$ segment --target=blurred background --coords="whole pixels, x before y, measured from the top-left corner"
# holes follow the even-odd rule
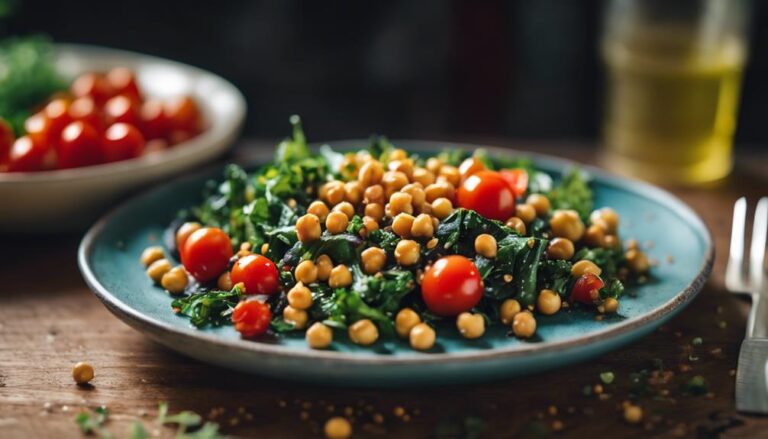
[[[376,132],[398,137],[450,139],[506,137],[528,139],[598,140],[601,132],[605,75],[599,54],[603,1],[529,0],[448,1],[328,2],[231,0],[218,2],[191,2],[187,0],[139,0],[111,3],[95,0],[64,2],[7,0],[0,3],[5,34],[47,33],[56,41],[95,44],[138,51],[181,61],[218,73],[236,84],[247,97],[249,110],[244,136],[279,138],[288,133],[287,116],[301,113],[311,140],[358,137]],[[736,136],[737,150],[744,148],[761,149],[768,139],[768,56],[768,7],[758,0],[751,11],[750,54],[745,72]]]

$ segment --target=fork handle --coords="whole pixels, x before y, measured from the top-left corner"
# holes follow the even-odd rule
[[[747,322],[747,327],[746,338],[768,338],[768,300],[763,294],[755,293],[751,293],[752,304]]]

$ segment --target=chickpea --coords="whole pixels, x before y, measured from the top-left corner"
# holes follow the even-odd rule
[[[175,237],[176,247],[180,252],[184,245],[184,244],[192,233],[193,233],[203,227],[199,222],[186,222],[180,226],[176,233]]]
[[[160,259],[149,265],[146,272],[149,277],[156,283],[160,283],[163,276],[164,275],[171,270],[172,267],[170,263],[167,259]]]
[[[418,350],[428,350],[433,347],[436,339],[436,333],[432,327],[425,323],[418,323],[411,329],[408,335],[409,341],[412,348]]]
[[[599,276],[603,270],[593,262],[589,260],[581,260],[572,265],[571,274],[574,277],[579,277],[585,274],[593,274]]]
[[[645,253],[638,249],[630,249],[625,253],[625,257],[627,262],[628,267],[635,273],[640,274],[647,272],[650,266],[649,261]]]
[[[370,217],[379,222],[383,219],[384,215],[384,205],[376,203],[372,203],[370,204],[366,204],[364,212],[366,216]]]
[[[318,197],[323,200],[327,199],[327,196],[329,189],[339,186],[344,184],[338,181],[332,181],[326,183],[322,185],[318,188]]]
[[[381,181],[384,173],[382,164],[376,160],[371,160],[362,165],[358,173],[358,180],[363,187],[368,187],[379,184]]]
[[[407,339],[412,329],[422,321],[420,317],[412,308],[403,308],[397,313],[395,320],[395,328],[399,337]]]
[[[260,252],[262,255],[266,255],[269,250],[269,245],[268,243],[264,243],[261,247]]]
[[[536,217],[536,210],[532,205],[528,204],[518,204],[515,208],[515,216],[519,218],[526,224],[531,223]]]
[[[619,216],[614,209],[607,207],[603,207],[605,208],[598,209],[592,212],[590,216],[590,219],[593,223],[599,220],[606,226],[605,232],[609,234],[613,234],[615,235],[618,228],[619,220]]]
[[[453,207],[452,203],[449,199],[444,197],[440,197],[432,201],[431,206],[432,214],[439,219],[442,220],[448,217],[453,211]]]
[[[591,247],[603,247],[605,243],[605,232],[604,228],[598,225],[594,224],[589,226],[586,230],[584,234],[583,239],[586,244]]]
[[[635,239],[629,239],[628,241],[627,239],[626,246],[627,250],[635,249],[639,249],[639,244],[637,240]]]
[[[226,271],[220,275],[217,280],[217,287],[221,290],[226,291],[230,291],[233,287],[229,272]]]
[[[459,172],[462,180],[468,177],[473,174],[483,170],[486,168],[482,161],[475,157],[471,157],[466,159],[460,164],[459,168]]]
[[[330,206],[334,206],[339,203],[343,201],[346,193],[343,183],[337,181],[331,183],[336,183],[327,190],[326,196],[326,200]]]
[[[313,300],[311,292],[302,282],[298,282],[287,294],[287,299],[290,306],[299,310],[307,310],[312,306]]]
[[[400,148],[395,148],[397,149],[392,150],[389,155],[389,159],[390,161],[406,159],[408,156],[406,151]]]
[[[540,194],[531,194],[526,198],[526,203],[533,206],[538,216],[542,217],[549,213],[551,209],[551,203],[549,199],[546,195]]]
[[[352,276],[349,270],[346,265],[341,264],[334,267],[331,271],[330,276],[328,280],[329,285],[333,288],[337,288],[350,286],[352,283]]]
[[[527,231],[526,226],[522,219],[516,217],[512,217],[506,221],[506,226],[513,229],[521,236],[525,236]]]
[[[435,176],[432,172],[427,169],[423,168],[415,168],[413,174],[413,180],[418,183],[422,184],[423,187],[427,187],[435,182]]]
[[[396,215],[404,212],[409,214],[413,214],[413,208],[412,201],[413,199],[411,195],[403,192],[396,192],[391,195],[389,204],[390,210],[392,215]]]
[[[473,314],[468,312],[464,312],[457,317],[456,324],[459,331],[464,338],[471,339],[476,339],[481,337],[485,331],[485,321],[482,315],[478,314]]]
[[[317,200],[310,204],[306,213],[315,215],[320,221],[325,221],[325,220],[329,212],[327,205],[323,201]]]
[[[344,232],[347,228],[349,221],[348,216],[344,213],[336,211],[332,211],[326,219],[326,229],[329,233],[334,234],[339,234]]]
[[[425,190],[426,201],[431,203],[438,198],[447,198],[451,200],[455,198],[455,186],[449,182],[445,181],[439,181],[435,183],[426,187]]]
[[[427,243],[427,247],[428,249],[432,249],[436,247],[439,242],[440,241],[436,238],[431,238]]]
[[[537,301],[537,308],[542,314],[547,315],[552,315],[556,313],[560,310],[562,303],[561,296],[554,291],[548,289],[544,289],[540,291]]]
[[[461,176],[459,171],[457,167],[450,165],[443,165],[439,173],[439,177],[450,183],[455,187],[461,183]]]
[[[313,349],[325,349],[333,342],[333,332],[331,328],[320,322],[316,322],[307,330],[305,335],[308,345]]]
[[[297,238],[303,243],[307,243],[312,242],[320,238],[322,231],[321,232],[320,220],[315,214],[306,214],[298,219],[296,224]]]
[[[607,313],[614,313],[618,311],[619,306],[619,302],[616,298],[608,297],[610,298],[606,298],[603,304],[604,311]]]
[[[426,169],[436,175],[438,174],[443,165],[442,161],[437,158],[433,157],[426,160]]]
[[[153,247],[148,247],[143,251],[141,255],[140,260],[143,265],[148,266],[156,261],[164,258],[164,253],[162,247],[158,246],[151,246]]]
[[[585,227],[577,212],[573,210],[556,210],[550,220],[551,231],[553,235],[557,237],[563,237],[575,242],[579,240],[584,232]]]
[[[512,328],[515,335],[520,338],[529,338],[535,333],[537,324],[535,319],[532,313],[528,311],[523,311],[516,314],[513,319]]]
[[[345,200],[353,205],[357,205],[362,201],[363,197],[363,189],[362,184],[358,181],[351,181],[344,184],[345,191]]]
[[[407,213],[400,213],[393,219],[392,226],[392,231],[396,234],[402,238],[409,238],[411,235],[411,229],[415,220],[413,216]]]
[[[492,235],[488,234],[479,234],[475,240],[474,244],[475,250],[478,254],[487,258],[495,258],[497,254],[497,244],[496,240]]]
[[[364,194],[364,203],[369,204],[375,203],[383,206],[386,200],[385,195],[384,188],[380,185],[374,185],[365,189]]]
[[[410,183],[402,188],[400,191],[409,194],[412,198],[412,205],[417,208],[422,208],[420,207],[424,205],[426,196],[423,188],[420,183]]]
[[[573,242],[566,238],[555,238],[549,242],[546,253],[549,259],[558,260],[569,260],[573,257],[575,250]]]
[[[408,177],[404,173],[397,171],[389,171],[384,174],[382,181],[386,197],[390,197],[401,189],[409,183]]]
[[[94,377],[94,370],[93,366],[86,362],[78,362],[73,366],[72,371],[72,376],[75,382],[79,385],[84,385],[89,383]]]
[[[284,308],[283,313],[283,318],[285,322],[293,324],[295,329],[302,329],[306,326],[308,319],[308,315],[306,311],[292,307],[293,306],[289,305]]]
[[[295,277],[298,282],[305,284],[309,284],[313,283],[317,280],[318,274],[318,269],[316,265],[310,260],[306,260],[301,262],[296,266],[295,271]]]
[[[163,275],[160,282],[162,287],[172,294],[178,294],[183,293],[188,283],[188,276],[186,271],[183,266],[178,266],[173,268]]]
[[[641,407],[636,405],[628,404],[630,405],[625,406],[623,415],[626,422],[633,424],[637,424],[642,420],[643,416],[643,411]]]
[[[363,224],[366,236],[370,234],[372,232],[379,229],[379,223],[373,218],[369,216],[364,216],[363,219]]]
[[[503,323],[508,325],[512,323],[515,315],[521,312],[521,305],[517,300],[513,299],[506,299],[502,304],[500,308],[500,316],[502,323]]]
[[[319,256],[318,256],[315,263],[318,270],[317,274],[317,278],[321,281],[327,281],[330,277],[331,272],[333,268],[333,264],[329,256],[324,254]]]
[[[349,337],[354,343],[366,346],[375,343],[379,336],[378,329],[372,321],[368,319],[362,319],[351,325],[348,330]]]
[[[405,158],[401,159],[393,160],[388,163],[388,168],[390,171],[401,172],[406,175],[406,176],[410,181],[413,176],[414,167],[413,160]]]
[[[419,214],[413,222],[413,224],[410,232],[413,237],[422,238],[431,238],[434,233],[434,226],[431,215],[423,214]]]
[[[621,247],[621,242],[617,236],[615,235],[606,235],[603,241],[603,246],[604,248],[613,249],[617,249]]]
[[[344,201],[334,206],[333,211],[336,212],[340,212],[346,215],[348,219],[352,219],[355,214],[355,209],[353,205],[346,201]]]
[[[376,247],[371,247],[361,252],[361,260],[363,267],[364,273],[371,275],[375,274],[381,271],[386,263],[387,256],[386,253],[383,249]]]
[[[395,249],[395,257],[399,265],[408,266],[416,264],[420,258],[420,246],[417,242],[410,240],[401,240],[397,245]]]

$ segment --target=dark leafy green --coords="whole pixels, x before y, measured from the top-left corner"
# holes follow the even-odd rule
[[[587,221],[590,214],[593,209],[593,193],[589,185],[589,179],[587,174],[577,168],[572,168],[563,177],[561,181],[548,193],[553,209],[571,209],[578,212],[583,221]]]
[[[218,326],[230,323],[230,316],[232,311],[243,295],[237,287],[231,291],[221,291],[217,290],[205,291],[178,298],[173,301],[171,305],[175,309],[177,309],[179,314],[189,317],[192,324],[199,328],[207,326]]]

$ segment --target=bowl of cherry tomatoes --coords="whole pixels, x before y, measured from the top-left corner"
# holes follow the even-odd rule
[[[67,82],[67,87],[30,109],[21,129],[15,132],[7,122],[0,120],[0,231],[53,232],[83,228],[104,209],[130,192],[208,162],[225,152],[239,134],[246,112],[245,98],[233,85],[217,75],[185,64],[125,51],[91,46],[56,44],[54,67]]]

